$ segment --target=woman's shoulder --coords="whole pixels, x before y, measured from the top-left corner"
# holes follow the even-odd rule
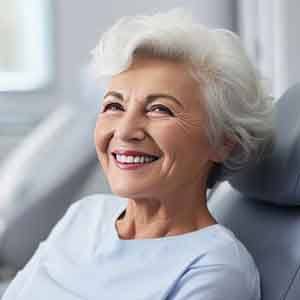
[[[221,224],[217,224],[210,239],[209,245],[204,256],[193,265],[193,269],[197,270],[201,273],[203,269],[209,268],[216,269],[219,276],[223,277],[222,281],[230,281],[234,279],[235,283],[245,287],[249,292],[259,294],[259,272],[252,256],[245,246],[236,236],[231,230]],[[258,296],[253,299],[258,299]]]
[[[56,248],[60,246],[65,249],[79,248],[82,252],[82,246],[84,245],[86,249],[90,244],[94,242],[95,237],[101,237],[98,233],[104,223],[109,221],[116,212],[124,203],[123,199],[111,194],[93,194],[84,197],[81,199],[76,201],[69,207],[64,215],[54,227],[47,238],[46,243],[49,246],[54,245]]]
[[[81,215],[91,216],[94,214],[99,217],[99,213],[113,213],[119,209],[119,207],[123,204],[122,201],[125,200],[115,195],[106,193],[99,193],[95,194],[92,194],[84,197],[78,200],[72,204],[68,210],[77,212],[77,214],[83,214]]]
[[[207,262],[212,261],[214,262],[232,269],[247,269],[253,271],[256,267],[253,258],[245,246],[236,236],[231,230],[220,224],[216,224],[215,228],[210,237],[210,241],[208,241],[208,248],[205,256],[207,261]]]
[[[99,193],[95,194],[92,194],[84,197],[78,200],[71,205],[65,214],[63,218],[67,220],[70,219],[82,219],[86,222],[87,220],[91,221],[96,218],[98,220],[102,218],[109,217],[113,215],[122,205],[124,205],[126,199],[121,198],[115,195],[106,193]]]

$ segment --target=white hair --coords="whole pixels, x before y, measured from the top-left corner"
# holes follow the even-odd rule
[[[273,136],[273,115],[272,98],[266,96],[256,71],[246,54],[237,35],[228,30],[220,29],[210,29],[195,22],[190,14],[181,9],[174,9],[166,13],[160,13],[148,16],[124,17],[104,33],[98,45],[93,51],[93,65],[97,77],[110,76],[117,74],[129,68],[136,54],[145,54],[151,57],[158,57],[187,63],[191,68],[192,73],[199,82],[199,86],[204,96],[209,123],[207,130],[209,139],[212,145],[218,149],[222,146],[225,137],[236,143],[236,147],[223,164],[228,171],[240,169],[253,159],[259,158]]]

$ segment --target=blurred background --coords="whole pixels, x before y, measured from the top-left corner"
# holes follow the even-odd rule
[[[102,32],[121,16],[154,13],[176,7],[188,8],[200,22],[214,28],[226,28],[238,33],[241,37],[250,57],[260,71],[270,92],[276,99],[290,86],[300,79],[300,61],[298,57],[300,46],[297,29],[300,25],[298,14],[300,3],[295,0],[254,0],[250,1],[240,0],[159,0],[103,1],[91,0],[87,1],[13,0],[0,0],[0,201],[0,295],[19,269],[23,267],[34,252],[41,240],[45,239],[54,225],[63,215],[71,203],[87,195],[95,193],[110,192],[101,170],[93,144],[93,131],[101,97],[101,87],[93,86],[86,73],[85,67],[89,60],[91,51],[95,46]]]

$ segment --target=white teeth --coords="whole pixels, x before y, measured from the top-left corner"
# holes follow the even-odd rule
[[[148,163],[154,161],[155,159],[151,157],[147,156],[129,156],[116,154],[116,160],[122,163]]]
[[[116,157],[119,162],[124,162],[122,163],[127,162],[127,157],[125,155],[121,155],[117,154]]]
[[[132,156],[128,156],[126,162],[129,163],[133,163],[134,159],[134,157]]]

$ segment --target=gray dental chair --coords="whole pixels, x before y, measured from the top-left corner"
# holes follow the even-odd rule
[[[300,83],[287,91],[276,104],[276,135],[274,147],[268,158],[242,172],[231,177],[228,181],[221,184],[211,193],[208,202],[210,210],[219,222],[230,228],[245,245],[253,256],[256,262],[261,275],[262,300],[300,300]]]

